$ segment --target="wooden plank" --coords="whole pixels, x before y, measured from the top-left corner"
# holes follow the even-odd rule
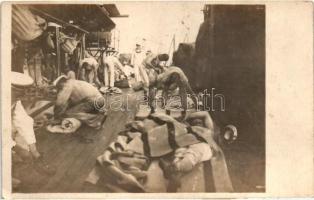
[[[124,127],[124,125],[129,117],[128,115],[121,111],[109,111],[107,119],[102,129],[98,133],[95,138],[95,143],[84,148],[79,151],[81,152],[72,164],[72,168],[67,170],[64,176],[59,182],[59,186],[56,190],[59,192],[80,192],[84,186],[84,182],[86,178],[95,165],[96,159],[100,154],[102,154],[109,144],[115,139],[117,135]],[[111,126],[114,124],[116,126]]]
[[[71,136],[59,134],[54,134],[45,132],[44,134],[45,134],[47,139],[42,141],[40,146],[42,151],[43,150],[44,150],[46,159],[49,161],[49,164],[53,164],[57,166],[57,173],[53,178],[52,176],[47,185],[41,187],[43,188],[38,188],[38,191],[46,190],[47,192],[47,188],[51,188],[54,183],[56,180],[55,176],[58,174],[62,174],[62,172],[70,166],[70,164],[72,156],[71,152],[75,152],[83,146],[78,140],[75,136]],[[72,149],[70,148],[72,145]],[[65,161],[66,163],[62,162]]]
[[[86,37],[85,33],[83,33],[81,41],[82,41],[81,44],[81,50],[82,48],[81,55],[82,53],[81,58],[84,59],[85,57],[85,52],[86,46],[85,41],[86,43]]]
[[[60,34],[60,29],[59,27],[55,27],[56,41],[56,64],[57,70],[56,68],[57,74],[57,76],[60,76],[61,74],[61,56],[60,41],[59,42]]]
[[[33,111],[28,115],[33,118],[37,116],[39,114],[51,107],[54,106],[55,102],[50,102],[37,109]]]
[[[68,168],[73,167],[69,164],[71,164],[79,151],[78,150],[83,147],[81,146],[88,145],[86,144],[80,143],[78,140],[71,138],[67,140],[61,140],[63,135],[60,135],[59,140],[59,141],[55,147],[54,151],[57,151],[54,158],[52,158],[51,162],[56,164],[57,168],[57,170],[56,174],[52,177],[50,179],[47,185],[43,186],[40,190],[42,192],[58,192],[54,189],[58,186],[59,182],[58,181],[64,176],[65,172]]]
[[[39,147],[41,151],[45,153],[45,157],[48,157],[45,159],[49,159],[49,161],[53,161],[58,154],[62,151],[62,148],[72,140],[76,140],[77,139],[70,135],[66,135],[60,134],[50,133],[47,131],[40,133],[41,136],[47,138],[42,141],[38,141]]]
[[[103,153],[106,148],[112,141],[116,139],[117,135],[120,131],[124,129],[124,125],[131,117],[133,120],[136,107],[136,103],[134,98],[130,98],[130,111],[129,113],[128,111],[126,115],[125,112],[117,111],[110,111],[108,114],[108,120],[105,125],[104,130],[109,130],[109,133],[106,134],[106,143],[104,144],[104,148],[97,152],[97,155],[95,152],[95,157],[93,158],[90,157],[90,159],[92,159],[96,160],[97,157]],[[84,182],[88,175],[87,173],[83,180],[77,182]],[[116,126],[112,126],[112,124],[116,124]],[[89,170],[92,170],[94,166],[91,166],[93,167]],[[128,91],[130,90],[126,90],[126,92]]]
[[[101,146],[103,145],[104,141],[103,136],[104,136],[101,132],[99,133],[94,138],[93,136],[94,142],[84,146],[85,147],[81,148],[71,164],[72,168],[67,168],[64,175],[59,181],[59,186],[55,189],[59,192],[69,192],[77,187],[77,185],[81,185],[82,183],[77,180],[83,179],[80,177],[85,177],[91,170],[92,166],[94,166],[96,157],[95,155],[95,151],[100,151],[98,150],[102,148]]]

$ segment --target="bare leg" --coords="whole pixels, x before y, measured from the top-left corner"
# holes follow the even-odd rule
[[[193,90],[192,90],[190,85],[188,81],[187,83],[185,83],[186,86],[185,87],[188,94],[190,94],[196,109],[197,111],[198,107],[198,103],[197,98]]]
[[[109,65],[108,63],[109,71],[109,87],[114,87],[115,76],[114,75],[115,73],[115,69],[113,64],[111,62]]]
[[[149,104],[151,111],[151,113],[155,113],[156,106],[155,103],[156,92],[154,87],[150,87],[148,93],[149,91],[149,95],[148,98]]]
[[[109,68],[107,64],[105,64],[104,69],[104,83],[106,87],[109,87],[109,69],[107,68]]]
[[[144,66],[142,65],[140,66],[139,67],[139,73],[143,82],[144,96],[148,97],[148,103],[151,110],[151,113],[154,113],[155,111],[155,107],[152,105],[155,98],[155,94],[154,87],[150,84],[148,75],[146,71]]]
[[[163,97],[162,102],[162,107],[164,108],[166,106],[168,99],[169,90],[169,86],[167,85],[165,85],[162,91],[162,99]]]
[[[147,87],[147,89],[150,85],[150,83],[148,75],[145,69],[145,66],[141,65],[140,67],[139,65],[139,73],[143,82],[144,86],[145,87]]]
[[[184,86],[180,85],[179,88],[179,94],[181,99],[181,103],[183,108],[182,115],[182,119],[184,119],[186,115],[187,107],[188,109],[187,102],[187,95],[186,88]]]
[[[174,73],[171,78],[171,84],[175,83],[179,88],[179,95],[181,100],[181,104],[183,108],[183,110],[181,114],[182,119],[184,119],[186,115],[187,107],[188,109],[187,100],[187,90],[185,82],[183,82],[182,77],[181,79],[180,74]]]

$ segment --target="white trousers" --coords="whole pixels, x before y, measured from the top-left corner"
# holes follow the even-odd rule
[[[114,86],[115,78],[115,68],[113,63],[106,63],[104,69],[104,78],[105,86],[113,87]]]
[[[26,112],[23,106],[19,100],[16,104],[15,108],[13,111],[12,123],[13,135],[13,140],[18,144],[22,143],[21,136],[24,141],[25,141],[27,145],[30,145],[36,143],[36,140],[34,131],[33,127],[34,121]],[[21,144],[21,146],[25,146],[23,145]]]

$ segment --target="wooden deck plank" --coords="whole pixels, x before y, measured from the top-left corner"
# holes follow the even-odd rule
[[[48,184],[44,186],[40,189],[42,193],[43,192],[55,192],[55,188],[56,188],[58,184],[58,180],[60,180],[60,178],[64,176],[65,170],[72,166],[69,165],[73,162],[73,160],[76,156],[77,151],[82,147],[78,146],[83,144],[79,144],[75,141],[70,141],[70,142],[64,145],[64,146],[59,145],[55,146],[61,149],[57,155],[55,159],[53,159],[53,163],[56,163],[57,167],[57,171],[55,175],[49,180]]]
[[[66,170],[63,177],[60,178],[58,186],[56,187],[56,191],[61,192],[69,192],[69,188],[73,187],[77,181],[78,178],[85,175],[89,171],[88,168],[82,166],[86,163],[89,164],[87,159],[86,154],[91,152],[91,149],[93,149],[96,147],[91,144],[90,144],[86,146],[82,148],[81,148],[80,152],[77,157],[78,158],[75,158],[71,164],[73,167]],[[93,154],[90,154],[89,157],[93,157]]]
[[[90,172],[93,168],[95,163],[98,156],[103,153],[106,148],[116,137],[118,132],[122,130],[128,118],[133,117],[128,115],[133,115],[133,112],[127,113],[119,111],[108,111],[108,116],[102,128],[96,136],[94,142],[90,145],[88,145],[78,150],[78,157],[74,159],[73,163],[71,163],[72,167],[67,169],[63,176],[59,181],[58,188],[57,186],[56,191],[61,192],[80,192],[86,178]]]
[[[65,170],[69,168],[74,159],[78,154],[80,149],[86,145],[78,141],[78,139],[73,136],[71,136],[59,134],[58,137],[55,138],[56,142],[52,148],[51,146],[47,152],[48,152],[47,161],[49,158],[49,164],[53,164],[57,167],[57,171],[55,175],[49,179],[48,184],[39,189],[40,191],[45,192],[54,192],[54,188],[58,185],[58,180],[62,177],[65,172]],[[86,127],[82,127],[79,131],[86,131]]]
[[[71,165],[76,166],[71,169],[72,170],[67,170],[67,171],[61,181],[62,182],[66,182],[62,184],[60,182],[58,189],[59,192],[65,191],[69,192],[70,191],[76,191],[83,182],[84,180],[95,164],[96,158],[101,152],[102,151],[104,151],[107,145],[106,143],[109,143],[109,140],[105,139],[106,138],[103,131],[102,131],[98,137],[96,138],[95,142],[88,146],[82,149],[78,159]],[[114,133],[110,133],[108,132],[105,134],[108,134],[112,135]],[[78,174],[82,174],[80,176],[76,175]]]
[[[88,189],[84,188],[83,189],[85,180],[90,172],[94,167],[95,162],[97,157],[102,154],[109,144],[116,138],[118,133],[122,130],[124,129],[124,127],[125,123],[134,118],[135,113],[137,108],[136,107],[136,102],[134,97],[130,96],[128,100],[128,109],[131,111],[127,112],[116,111],[110,110],[108,113],[108,117],[104,125],[103,130],[106,130],[106,133],[105,133],[103,138],[104,142],[102,142],[100,146],[98,144],[96,147],[92,152],[90,152],[91,156],[88,156],[87,161],[80,167],[83,168],[87,168],[89,172],[85,174],[85,177],[81,176],[79,177],[73,186],[69,189],[68,190],[72,192],[76,192],[84,190],[86,192],[90,192]],[[105,188],[98,190],[98,192],[104,192]],[[124,94],[128,96],[128,93]]]

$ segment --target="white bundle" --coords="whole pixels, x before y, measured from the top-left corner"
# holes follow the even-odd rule
[[[61,123],[61,125],[49,125],[47,126],[47,130],[52,133],[70,134],[75,132],[81,125],[81,121],[78,120],[74,118],[64,118]]]

